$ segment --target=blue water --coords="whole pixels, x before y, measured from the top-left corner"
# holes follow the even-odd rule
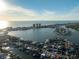
[[[21,26],[19,27],[28,26],[32,26],[34,24],[39,23],[43,25],[50,24],[59,24],[72,23],[79,23],[79,21],[13,21],[9,22],[10,25],[8,26],[16,27]]]
[[[56,29],[48,28],[44,28],[42,29],[34,29],[23,31],[15,31],[9,32],[9,35],[11,35],[19,37],[23,40],[28,40],[37,41],[42,42],[40,41],[45,41],[47,39],[51,38],[51,39],[57,36],[54,30]],[[48,24],[55,24],[68,23],[74,23],[74,21],[28,21],[27,22],[25,21],[21,22],[10,22],[10,26],[15,27],[17,27],[22,26],[20,27],[25,26],[32,26],[32,24],[39,23],[43,24],[41,25]],[[79,32],[73,29],[69,29],[72,31],[72,35],[70,36],[66,36],[68,39],[74,42],[79,43]],[[78,21],[75,21],[76,22],[78,23]]]
[[[24,31],[12,31],[7,34],[11,35],[16,36],[21,38],[21,40],[26,40],[37,41],[42,42],[46,40],[47,39],[52,38],[50,39],[57,37],[57,35],[54,28],[42,28],[40,29],[32,29]],[[11,22],[9,23],[11,27],[21,27],[28,26],[26,27],[31,26],[33,25],[31,24],[40,23],[43,25],[48,24],[56,24],[69,23],[74,23],[74,21],[33,21],[29,22],[31,21],[26,22],[24,21],[18,22],[19,21],[15,22]],[[75,43],[79,43],[79,31],[73,30],[75,29],[70,29],[72,33],[72,34],[68,36],[64,36],[67,38],[71,41]],[[24,53],[19,51],[18,49],[14,49],[14,53],[22,57],[24,58],[22,59],[36,59],[34,58],[33,57],[28,55]],[[75,21],[76,22],[78,23],[78,21]]]

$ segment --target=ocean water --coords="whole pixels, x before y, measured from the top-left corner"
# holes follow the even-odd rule
[[[7,34],[15,36],[22,38],[20,39],[24,40],[28,40],[37,41],[41,42],[46,40],[47,39],[51,38],[51,39],[57,36],[55,32],[55,29],[53,28],[44,28],[40,29],[32,29],[24,31],[12,31]],[[10,22],[10,26],[15,27],[22,27],[27,26],[25,27],[32,26],[32,24],[41,23],[42,25],[49,24],[59,24],[68,23],[72,23],[77,22],[78,24],[79,21],[18,21],[14,22]],[[72,35],[70,36],[66,36],[66,38],[67,38],[73,42],[79,43],[79,32],[73,29],[70,29],[72,33]]]
[[[42,42],[46,40],[47,39],[52,38],[50,39],[57,37],[57,33],[56,35],[55,30],[54,28],[42,28],[40,29],[32,29],[24,31],[12,31],[8,33],[9,35],[16,36],[21,38],[21,40],[26,40],[37,41]],[[32,24],[39,23],[43,24],[41,25],[50,24],[55,24],[68,23],[74,23],[74,21],[29,21],[28,22],[24,21],[18,22],[19,21],[15,22],[9,22],[11,27],[22,27],[27,26],[25,27],[32,26]],[[72,32],[70,36],[65,36],[66,38],[75,43],[78,43],[79,45],[79,31],[73,30],[75,29],[70,29],[71,31]],[[14,53],[20,56],[24,59],[36,59],[31,56],[19,51],[18,49],[14,49]],[[78,21],[75,21],[76,22],[78,23]]]
[[[9,23],[10,25],[8,26],[17,27],[22,27],[27,26],[25,27],[32,26],[34,24],[40,23],[40,24],[44,25],[48,24],[46,25],[51,24],[58,24],[71,23],[79,23],[79,21],[10,21]]]

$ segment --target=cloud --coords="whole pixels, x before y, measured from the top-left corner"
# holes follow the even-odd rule
[[[79,20],[79,6],[75,7],[68,12],[64,14],[62,14],[62,15],[58,13],[55,11],[45,10],[47,9],[42,10],[42,12],[38,12],[35,10],[25,8],[18,6],[12,5],[10,4],[5,2],[5,0],[0,0],[3,2],[1,3],[5,5],[6,3],[6,8],[7,9],[3,8],[4,9],[2,13],[0,13],[0,19],[5,19],[11,21],[23,21],[24,20],[29,21],[38,20],[36,21],[41,20],[45,20],[47,21],[52,20]]]
[[[4,0],[0,0],[0,14],[3,12],[7,9],[6,2],[5,4]]]

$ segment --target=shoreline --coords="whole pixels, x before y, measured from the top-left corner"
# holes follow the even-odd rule
[[[23,51],[24,52],[24,51],[28,51],[26,52],[27,55],[29,52],[34,52],[32,55],[34,57],[35,56],[36,57],[36,56],[39,57],[39,54],[43,54],[38,52],[39,51],[39,47],[37,48],[37,46],[36,45],[39,45],[39,44],[42,45],[40,48],[42,49],[43,48],[44,49],[42,46],[47,45],[48,46],[50,45],[51,46],[52,42],[54,43],[58,41],[59,42],[65,40],[63,38],[56,38],[55,40],[56,40],[56,41],[48,39],[50,40],[50,43],[48,42],[48,43],[43,42],[41,43],[42,42],[28,41],[28,40],[27,41],[24,41],[24,40],[18,40],[19,38],[16,37],[10,37],[13,38],[12,40],[11,43],[9,43],[15,46],[15,48],[18,48],[19,49],[19,51]],[[40,53],[36,55],[35,53],[37,53],[37,52]],[[45,52],[43,50],[39,52]],[[17,39],[17,40],[14,40],[14,38]],[[75,43],[71,43],[75,45]],[[49,49],[49,48],[46,48],[46,49]],[[36,50],[36,52],[34,52]],[[31,55],[30,53],[29,55]],[[62,39],[62,40],[59,39]],[[28,46],[26,47],[26,46]],[[48,40],[47,40],[48,41]],[[57,43],[58,44],[58,43]],[[32,50],[31,50],[32,49]],[[29,50],[30,50],[30,51]]]
[[[2,47],[8,48],[6,47],[9,47],[11,49],[8,51],[14,54],[16,54],[16,56],[21,57],[19,58],[23,59],[23,56],[24,58],[24,59],[28,58],[32,59],[35,58],[33,59],[37,58],[35,59],[44,58],[50,58],[50,59],[58,57],[64,58],[68,58],[66,57],[73,59],[71,58],[78,59],[79,57],[79,52],[78,54],[79,50],[79,44],[74,43],[65,38],[64,37],[65,36],[63,35],[62,34],[63,33],[58,33],[62,35],[63,37],[58,37],[50,39],[49,37],[49,39],[44,41],[45,42],[39,42],[28,40],[24,41],[26,40],[19,40],[22,38],[18,37],[4,34],[6,35],[2,36],[0,36],[0,41],[1,45],[0,43],[2,49]],[[15,27],[13,31],[24,30],[26,30],[25,27],[17,27],[16,29]],[[33,28],[36,29],[42,28],[40,27],[38,28]],[[27,55],[28,56],[24,56],[22,54]],[[2,45],[5,43],[6,43],[6,45]],[[8,28],[7,31],[9,31]],[[71,27],[66,27],[69,28]],[[60,32],[62,32],[61,30]],[[21,54],[19,53],[23,53]]]
[[[4,43],[10,44],[8,46],[17,50],[17,51],[20,50],[18,51],[24,54],[31,56],[27,58],[33,57],[31,58],[36,58],[37,56],[37,59],[39,58],[39,55],[41,59],[41,54],[46,51],[48,50],[46,49],[50,49],[45,47],[52,46],[53,43],[58,44],[60,43],[56,43],[54,42],[58,42],[63,41],[61,43],[65,43],[63,42],[65,38],[61,37],[57,37],[53,39],[55,40],[51,39],[49,39],[43,42],[39,42],[26,40],[27,41],[21,40],[20,41],[20,37],[13,36],[8,35],[0,37],[2,38],[1,42],[6,42]],[[72,43],[72,42],[68,40],[70,42],[75,46],[76,49],[77,47],[78,46],[79,49],[79,45],[77,45],[75,44],[77,43]],[[14,53],[21,57],[21,55],[18,55],[16,52]],[[31,54],[29,54],[30,52]],[[4,39],[4,40],[3,41],[3,39]],[[7,40],[8,40],[8,41],[7,42]],[[50,42],[49,43],[49,41],[50,41]],[[66,42],[67,42],[67,41],[66,40]],[[63,44],[61,44],[61,45],[62,45]],[[45,49],[47,50],[44,50]],[[13,51],[13,50],[12,49],[12,51]],[[26,52],[25,53],[25,51],[26,51]],[[40,52],[39,53],[39,51],[40,51]],[[31,53],[31,52],[32,52],[33,53]],[[51,52],[50,51],[50,53],[51,53]]]

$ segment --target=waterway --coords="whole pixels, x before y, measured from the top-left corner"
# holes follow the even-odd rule
[[[51,28],[45,28],[41,29],[33,29],[25,31],[13,31],[8,33],[9,35],[16,36],[21,38],[21,40],[28,40],[41,42],[45,41],[45,40],[50,38],[51,39],[57,37],[57,34],[55,33],[55,29]],[[78,43],[79,43],[79,31],[73,30],[75,29],[70,29],[71,31],[71,35],[65,36],[67,38],[73,42]]]
[[[12,31],[8,33],[9,35],[16,36],[21,38],[21,40],[28,40],[41,42],[45,41],[45,40],[50,38],[51,39],[57,37],[57,35],[55,31],[55,29],[51,28],[43,28],[39,29],[32,29],[24,31]],[[67,38],[71,41],[75,43],[79,43],[79,31],[73,30],[75,29],[70,29],[71,31],[71,35],[65,36]],[[35,59],[33,57],[29,56],[24,53],[19,51],[16,49],[12,50],[14,51],[14,53],[18,54],[22,57],[24,58],[22,59]],[[18,25],[23,26],[23,24],[26,26],[30,26],[29,24],[31,24],[32,25],[34,23],[30,23],[27,25],[25,24],[28,22],[24,23],[26,22],[22,23],[18,23],[13,25],[13,23],[11,26],[15,27],[13,26],[17,27],[20,26]],[[47,24],[55,24],[51,22],[50,22]],[[44,24],[46,24],[45,22]]]

